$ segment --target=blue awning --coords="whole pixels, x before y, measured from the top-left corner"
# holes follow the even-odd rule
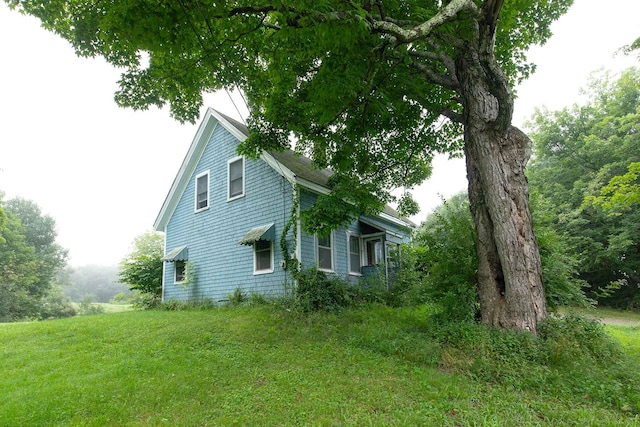
[[[188,260],[188,250],[187,246],[180,246],[182,247],[175,248],[162,258],[162,261],[170,262],[179,261],[184,261]]]
[[[274,223],[273,223],[262,226],[253,228],[247,233],[239,240],[239,244],[244,245],[253,245],[257,240],[275,241],[275,230]]]

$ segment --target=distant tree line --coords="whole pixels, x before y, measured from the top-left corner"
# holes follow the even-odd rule
[[[59,275],[59,280],[65,295],[75,302],[79,302],[85,299],[90,298],[93,302],[108,303],[112,301],[116,295],[123,293],[128,293],[129,290],[127,286],[118,281],[118,265],[83,265],[85,266],[69,267],[65,268]]]

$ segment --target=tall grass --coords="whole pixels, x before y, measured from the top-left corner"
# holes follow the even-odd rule
[[[306,315],[270,307],[215,308],[207,310],[124,312],[35,323],[11,324],[0,326],[0,426],[209,425],[432,425],[436,426],[573,425],[635,425],[637,402],[604,400],[600,395],[576,394],[572,384],[563,384],[566,365],[557,360],[558,366],[521,348],[528,339],[518,335],[499,335],[478,325],[457,326],[432,324],[430,308],[394,309],[371,306],[335,314],[315,313]],[[583,380],[603,381],[593,370],[570,371]],[[633,395],[633,385],[616,378],[620,386],[628,390],[613,393],[621,399]],[[620,353],[620,362],[628,368],[630,381],[638,376],[637,367]],[[501,371],[489,366],[498,354],[505,354]],[[637,340],[628,338],[625,352],[638,352]],[[613,384],[604,378],[606,388]]]

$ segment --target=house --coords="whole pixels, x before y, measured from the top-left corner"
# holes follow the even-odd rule
[[[303,268],[314,267],[356,282],[376,269],[386,278],[398,252],[399,244],[408,241],[413,224],[388,207],[377,216],[360,217],[347,227],[336,229],[328,237],[319,237],[305,233],[297,220],[289,226],[293,206],[302,211],[311,206],[319,194],[328,193],[327,180],[332,172],[313,168],[309,159],[295,154],[291,151],[264,153],[257,161],[237,155],[237,145],[248,136],[248,127],[210,108],[205,115],[154,224],[154,229],[165,233],[165,250],[163,276],[163,300],[205,299],[223,300],[239,286],[245,293],[280,294],[293,283],[290,271],[286,271],[284,253],[299,260]]]

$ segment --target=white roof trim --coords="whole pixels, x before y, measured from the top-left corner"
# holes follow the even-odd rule
[[[393,223],[407,227],[412,229],[416,227],[413,224],[406,222],[398,218],[392,216],[384,212],[382,212],[378,214],[379,217]]]

